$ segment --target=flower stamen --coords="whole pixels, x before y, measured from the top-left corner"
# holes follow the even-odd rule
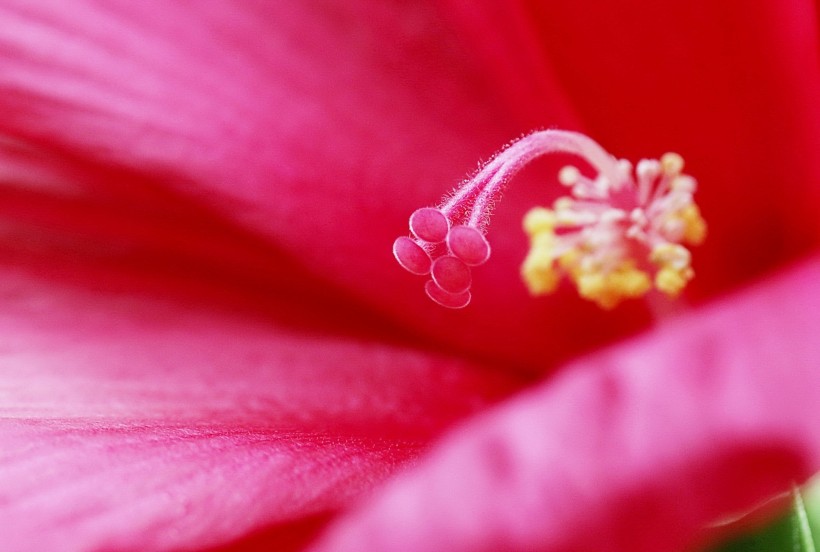
[[[559,181],[571,194],[555,201],[552,209],[535,207],[524,217],[524,228],[530,239],[531,248],[520,271],[531,293],[538,295],[554,292],[564,275],[574,282],[580,295],[606,309],[612,308],[625,299],[641,297],[653,287],[670,296],[677,296],[694,275],[689,250],[681,244],[698,245],[706,236],[706,226],[692,197],[696,187],[695,179],[682,173],[684,160],[675,153],[667,153],[658,160],[641,160],[634,169],[629,161],[616,159],[588,137],[574,132],[547,130],[533,133],[508,146],[438,206],[418,209],[410,216],[411,237],[400,237],[394,243],[393,252],[400,265],[413,274],[432,276],[425,286],[428,297],[445,307],[462,308],[470,302],[471,268],[484,264],[490,257],[490,246],[485,236],[491,208],[511,178],[532,160],[548,153],[569,153],[580,157],[597,172],[593,179],[574,166],[564,167],[558,174]]]

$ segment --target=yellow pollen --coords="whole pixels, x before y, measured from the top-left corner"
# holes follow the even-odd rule
[[[541,295],[548,294],[554,291],[560,280],[560,274],[554,268],[552,255],[544,251],[531,251],[522,265],[521,272],[523,278],[531,294],[536,295]]]
[[[669,243],[665,243],[655,247],[650,254],[650,261],[661,266],[668,266],[677,270],[681,270],[687,268],[691,261],[691,254],[686,248],[678,244]]]
[[[701,214],[697,205],[693,203],[687,206],[679,212],[678,217],[683,222],[684,228],[683,240],[687,243],[693,245],[699,245],[705,240],[707,233],[707,225]]]
[[[523,221],[524,229],[530,237],[530,250],[521,268],[521,275],[532,295],[542,295],[554,292],[560,281],[562,274],[566,274],[575,284],[581,297],[594,302],[603,309],[612,309],[625,299],[640,297],[652,288],[650,276],[645,272],[637,268],[633,260],[623,260],[614,265],[596,260],[593,254],[596,250],[582,244],[570,248],[556,256],[556,247],[560,238],[554,232],[556,217],[553,211],[538,207],[528,212]]]
[[[677,297],[687,284],[695,275],[691,268],[683,270],[677,270],[668,266],[660,269],[655,277],[655,287],[663,293],[673,298]]]
[[[610,310],[626,299],[641,297],[652,288],[649,276],[644,271],[637,269],[631,261],[625,261],[617,268],[608,272],[597,271],[582,274],[576,279],[579,295],[594,302],[603,309]]]
[[[685,247],[677,244],[666,243],[655,247],[650,255],[650,260],[660,267],[655,277],[655,288],[673,298],[678,296],[695,274],[690,265],[691,255]]]
[[[586,299],[596,302],[604,308],[611,308],[615,305],[611,303],[611,299],[607,294],[607,287],[604,275],[599,272],[581,274],[576,280],[577,289],[580,296]]]
[[[584,257],[584,252],[577,248],[571,248],[560,256],[558,260],[559,265],[563,270],[571,275],[573,279],[577,278],[581,271],[580,266],[583,255]]]
[[[525,216],[523,222],[523,228],[528,235],[533,236],[542,232],[551,232],[554,228],[556,224],[556,217],[553,211],[541,207],[537,207],[530,210]]]
[[[560,274],[554,268],[554,258],[553,253],[556,239],[551,228],[541,224],[545,221],[542,217],[547,210],[538,208],[531,211],[525,219],[525,228],[531,236],[531,248],[521,268],[521,274],[531,294],[536,295],[548,294],[554,291],[560,280]],[[534,228],[534,232],[529,231]]]
[[[707,234],[707,225],[693,199],[698,181],[683,172],[684,160],[679,154],[670,152],[655,160],[642,161],[631,176],[631,163],[620,160],[616,172],[601,171],[595,179],[584,176],[576,166],[566,166],[557,174],[560,183],[572,189],[572,195],[555,199],[552,209],[536,207],[524,217],[523,226],[530,239],[530,250],[521,268],[522,277],[533,296],[554,292],[563,276],[575,285],[580,296],[607,310],[615,307],[625,300],[642,297],[654,288],[669,297],[677,297],[694,277],[689,246],[702,244]],[[627,209],[607,202],[613,192],[632,193],[639,208]]]

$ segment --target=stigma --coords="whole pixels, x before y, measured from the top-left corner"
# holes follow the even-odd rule
[[[521,268],[522,279],[533,296],[554,292],[564,279],[573,283],[581,297],[610,310],[626,299],[640,298],[653,289],[676,298],[694,276],[688,246],[700,244],[706,238],[706,225],[693,198],[697,185],[695,179],[683,173],[684,163],[680,155],[668,152],[658,160],[641,160],[634,168],[629,161],[613,157],[594,141],[582,134],[558,130],[537,131],[509,145],[437,206],[418,209],[410,217],[410,234],[394,241],[393,253],[400,265],[413,274],[429,277],[424,290],[433,301],[448,308],[461,308],[470,303],[471,270],[489,260],[491,249],[486,237],[490,209],[514,175],[534,159],[550,153],[570,153],[593,170],[589,176],[573,165],[562,168],[557,180],[568,191],[548,208],[535,207],[526,214],[522,223],[531,245]]]

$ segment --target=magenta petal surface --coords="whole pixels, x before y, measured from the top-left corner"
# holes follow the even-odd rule
[[[649,334],[574,363],[554,379],[453,432],[419,467],[401,477],[358,511],[341,520],[314,551],[384,551],[599,550],[624,552],[679,551],[696,543],[706,525],[734,512],[741,512],[820,469],[820,430],[815,417],[820,398],[820,343],[815,336],[820,317],[820,258],[787,274],[660,327]]]
[[[111,420],[89,419],[67,420],[0,420],[2,436],[0,510],[5,550],[171,550],[187,547],[215,546],[274,522],[285,522],[295,516],[332,511],[391,473],[400,461],[414,455],[413,447],[397,443],[387,452],[382,440],[282,429],[249,423],[226,424],[201,421],[196,424],[118,419]]]
[[[326,331],[310,331],[224,308],[132,290],[90,290],[42,279],[26,269],[0,268],[0,514],[4,550],[170,550],[214,546],[270,526],[338,510],[372,488],[414,456],[445,426],[510,390],[510,381],[462,361]]]

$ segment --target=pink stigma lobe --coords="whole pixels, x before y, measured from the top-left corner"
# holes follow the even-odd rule
[[[471,297],[470,291],[466,291],[461,293],[455,294],[447,292],[438,287],[434,281],[426,281],[425,290],[429,298],[441,306],[453,309],[458,309],[466,307],[469,304]]]
[[[428,253],[417,243],[408,237],[404,236],[396,239],[393,246],[393,252],[396,259],[403,268],[409,272],[416,275],[425,275],[430,272],[432,261]]]
[[[451,229],[447,237],[447,244],[452,254],[469,266],[478,266],[485,263],[489,259],[490,253],[490,246],[483,234],[475,228],[462,225],[451,227]]]
[[[434,283],[444,291],[454,294],[459,294],[468,291],[472,281],[471,270],[464,262],[453,256],[447,255],[438,258],[432,263],[431,273]]]
[[[429,208],[422,208],[415,211],[410,218],[410,231],[419,239],[432,244],[439,243],[445,240],[448,234],[449,226],[449,222],[446,216],[439,209]]]

